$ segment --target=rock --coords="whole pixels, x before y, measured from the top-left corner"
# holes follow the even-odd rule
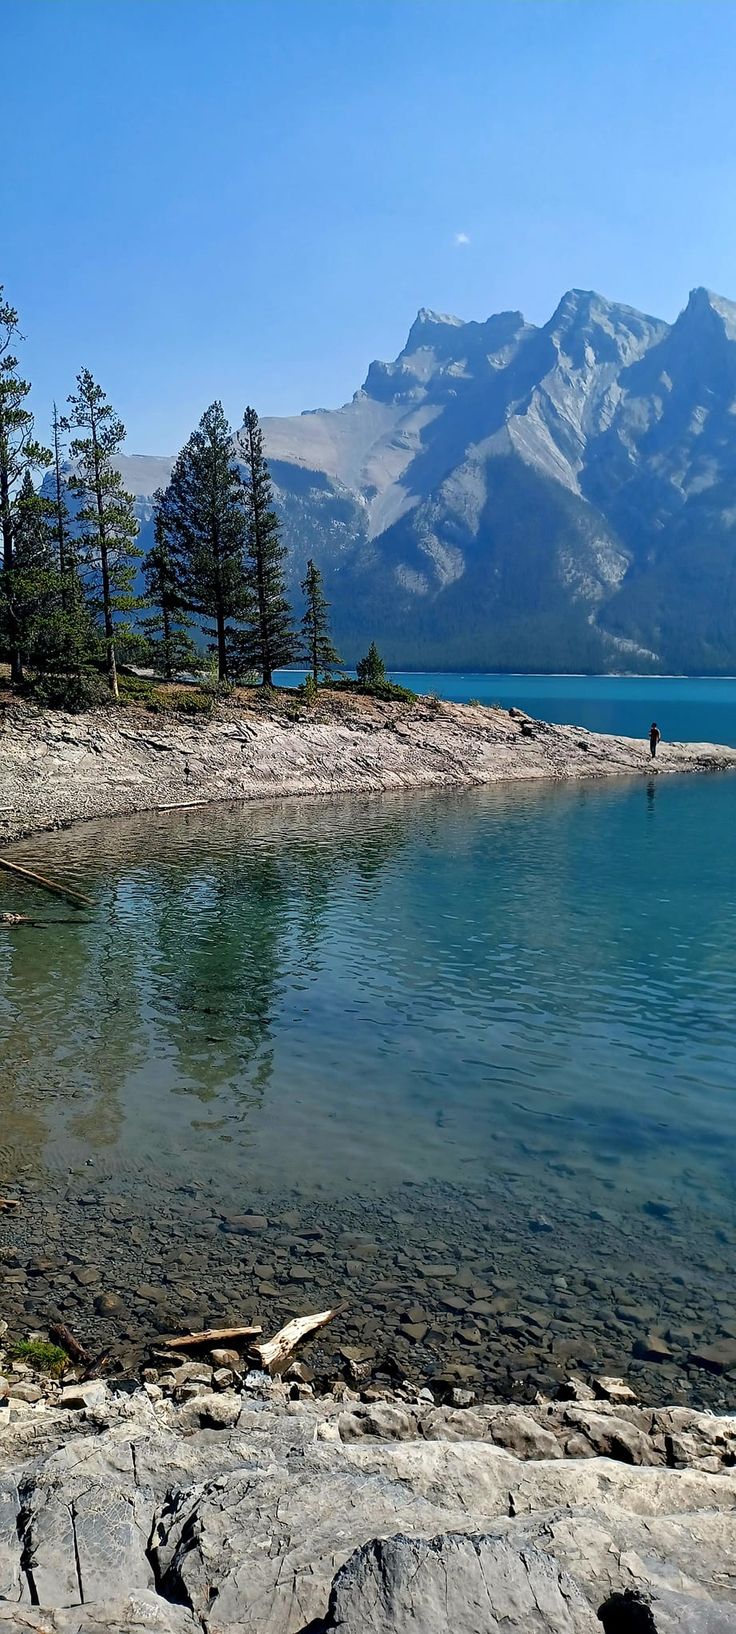
[[[558,1392],[559,1399],[580,1402],[593,1402],[596,1398],[596,1391],[584,1381],[577,1378],[571,1378],[560,1385]]]
[[[126,1309],[125,1303],[119,1295],[112,1293],[103,1293],[96,1297],[94,1303],[95,1312],[101,1316],[112,1316],[124,1314]]]
[[[637,1400],[637,1396],[629,1384],[623,1379],[612,1376],[599,1376],[592,1379],[594,1395],[599,1399],[615,1403],[628,1404],[634,1404]]]
[[[243,1215],[231,1215],[224,1218],[223,1229],[230,1233],[247,1235],[263,1232],[268,1228],[268,1220],[266,1216],[257,1214],[247,1214]]]
[[[29,1404],[35,1404],[43,1399],[44,1391],[40,1386],[32,1382],[23,1380],[16,1381],[11,1380],[3,1393],[13,1401],[17,1400]]]
[[[359,1407],[354,1412],[341,1414],[338,1421],[342,1441],[351,1441],[365,1437],[373,1437],[392,1440],[413,1439],[417,1436],[417,1421],[413,1414],[402,1407],[377,1403]]]
[[[690,1352],[689,1361],[694,1365],[716,1374],[729,1373],[736,1370],[736,1340],[722,1339],[709,1346],[701,1346]]]
[[[534,1548],[518,1550],[509,1542],[496,1538],[459,1534],[423,1540],[399,1536],[383,1540],[376,1539],[359,1549],[338,1572],[332,1588],[323,1634],[418,1634],[547,1634],[601,1634],[600,1623],[576,1583],[565,1573],[559,1573],[550,1558]]]
[[[418,1323],[407,1323],[402,1326],[401,1333],[413,1343],[421,1344],[426,1337],[429,1330],[427,1322],[420,1322]]]
[[[568,1408],[565,1412],[565,1421],[585,1439],[594,1453],[631,1464],[648,1464],[654,1462],[652,1444],[642,1431],[621,1417],[594,1412],[582,1406]],[[658,1461],[664,1463],[663,1455]]]
[[[459,1387],[454,1387],[449,1394],[450,1405],[455,1408],[462,1409],[470,1407],[475,1400],[475,1392]],[[431,1392],[427,1391],[426,1394],[430,1401],[433,1405],[433,1399]],[[423,1390],[420,1394],[420,1400],[424,1398],[425,1393]]]
[[[201,1634],[201,1624],[183,1607],[170,1604],[151,1592],[128,1595],[122,1593],[113,1601],[105,1600],[81,1607],[51,1611],[28,1605],[9,1605],[0,1603],[0,1630],[7,1630],[9,1634]]]
[[[75,1383],[62,1388],[59,1398],[59,1406],[69,1410],[75,1410],[97,1411],[103,1409],[108,1405],[109,1395],[107,1387],[103,1381],[96,1380],[85,1383]]]
[[[600,1608],[598,1614],[604,1634],[733,1634],[736,1629],[736,1601],[720,1603],[662,1589],[647,1593],[629,1589],[611,1596]]]
[[[237,1350],[228,1348],[215,1348],[208,1355],[213,1368],[228,1368],[235,1371],[239,1370],[241,1366],[241,1359],[240,1354]]]
[[[650,1332],[644,1339],[640,1339],[635,1342],[633,1349],[634,1356],[642,1360],[654,1362],[670,1361],[673,1354],[665,1340],[658,1334]],[[736,1360],[736,1346],[734,1351]]]
[[[495,1445],[503,1447],[524,1459],[558,1459],[562,1457],[562,1450],[554,1434],[541,1426],[530,1416],[520,1411],[502,1410],[494,1413],[489,1422],[489,1431]]]

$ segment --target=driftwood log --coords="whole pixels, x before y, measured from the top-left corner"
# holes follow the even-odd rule
[[[162,1341],[166,1349],[185,1349],[205,1345],[216,1345],[224,1341],[240,1339],[250,1339],[256,1337],[262,1333],[262,1326],[240,1325],[216,1329],[209,1329]]]
[[[20,1206],[20,1200],[18,1199],[4,1197],[0,1197],[0,1210],[16,1208]]]
[[[57,883],[0,855],[0,867],[25,880],[69,901],[76,906],[88,907],[93,905],[90,899],[74,889]]]
[[[93,1363],[94,1359],[92,1355],[75,1337],[67,1326],[61,1323],[57,1323],[50,1326],[49,1333],[51,1340],[63,1349],[73,1362],[88,1369]]]
[[[281,1372],[292,1358],[292,1354],[299,1344],[333,1320],[343,1306],[337,1306],[331,1309],[311,1315],[295,1318],[278,1331],[271,1339],[252,1346],[249,1355],[266,1371],[273,1374]]]

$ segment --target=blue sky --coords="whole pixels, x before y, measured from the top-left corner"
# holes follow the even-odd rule
[[[63,402],[81,363],[92,368],[126,421],[130,451],[169,452],[177,448],[215,395],[237,421],[247,400],[265,414],[340,404],[362,382],[371,358],[396,356],[420,304],[478,319],[508,306],[544,322],[566,287],[588,287],[671,319],[696,283],[736,297],[735,161],[736,5],[721,0],[3,0],[2,282],[21,312],[40,428],[54,394]]]

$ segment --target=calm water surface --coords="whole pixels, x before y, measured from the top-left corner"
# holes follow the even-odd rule
[[[731,1210],[736,1109],[736,905],[733,888],[734,782],[724,778],[561,788],[490,789],[468,793],[222,809],[93,825],[14,848],[17,858],[74,878],[98,903],[89,917],[42,905],[45,923],[0,942],[0,1038],[9,1076],[2,1135],[10,1166],[32,1130],[36,1162],[54,1168],[103,1152],[111,1165],[143,1172],[150,1160],[201,1177],[255,1173],[270,1184],[374,1192],[404,1179],[488,1183],[508,1165],[524,1165],[531,1192],[546,1188],[554,1164],[564,1158],[595,1196],[679,1198],[686,1189],[705,1213]],[[5,885],[3,903],[28,908],[27,896]]]
[[[479,1287],[516,1288],[506,1302],[526,1310],[543,1360],[573,1330],[583,1358],[625,1369],[639,1329],[670,1333],[675,1356],[667,1383],[646,1386],[671,1397],[695,1340],[736,1340],[734,1162],[736,1127],[736,905],[733,854],[735,780],[725,776],[510,788],[222,807],[92,824],[15,846],[16,859],[74,881],[96,904],[82,915],[39,897],[37,925],[0,933],[0,1056],[3,1068],[0,1187],[22,1189],[25,1211],[5,1228],[16,1231],[19,1269],[5,1293],[21,1314],[79,1300],[82,1327],[92,1305],[63,1260],[71,1242],[101,1262],[103,1280],[133,1311],[155,1275],[173,1301],[162,1325],[231,1317],[236,1251],[217,1223],[226,1210],[293,1208],[329,1233],[321,1262],[286,1237],[236,1263],[241,1300],[262,1297],[266,1322],[347,1290],[374,1324],[397,1325],[407,1304],[429,1305],[437,1360],[459,1348],[452,1311],[423,1262],[451,1258]],[[530,1334],[509,1337],[490,1313],[480,1317],[475,1359],[530,1355]],[[698,713],[697,737],[736,738],[722,693]],[[375,1261],[337,1263],[347,1228],[370,1233]],[[53,1240],[62,1245],[59,1262],[23,1282],[24,1259]],[[1,908],[29,911],[27,890],[3,877]],[[195,1244],[196,1267],[176,1260]],[[536,711],[515,680],[513,697]]]

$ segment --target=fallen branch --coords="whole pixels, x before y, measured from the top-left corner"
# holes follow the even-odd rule
[[[343,1307],[339,1305],[329,1310],[307,1316],[295,1318],[278,1331],[271,1339],[251,1347],[250,1354],[268,1373],[279,1373],[290,1360],[293,1352],[300,1343],[333,1320]]]
[[[193,1348],[206,1344],[217,1344],[224,1340],[249,1339],[260,1335],[263,1331],[261,1326],[243,1325],[217,1329],[209,1329],[175,1338],[161,1341],[167,1349],[182,1349]]]
[[[49,1337],[65,1351],[72,1361],[86,1368],[94,1366],[94,1359],[89,1351],[79,1343],[66,1325],[60,1323],[49,1326]]]
[[[0,1197],[0,1209],[3,1210],[11,1208],[15,1208],[20,1206],[20,1199]]]
[[[70,887],[60,885],[37,873],[0,856],[0,867],[54,894],[69,899],[75,906],[94,906],[90,899]]]
[[[15,926],[33,923],[29,916],[15,913],[5,912],[0,915],[0,925],[7,926]]]

